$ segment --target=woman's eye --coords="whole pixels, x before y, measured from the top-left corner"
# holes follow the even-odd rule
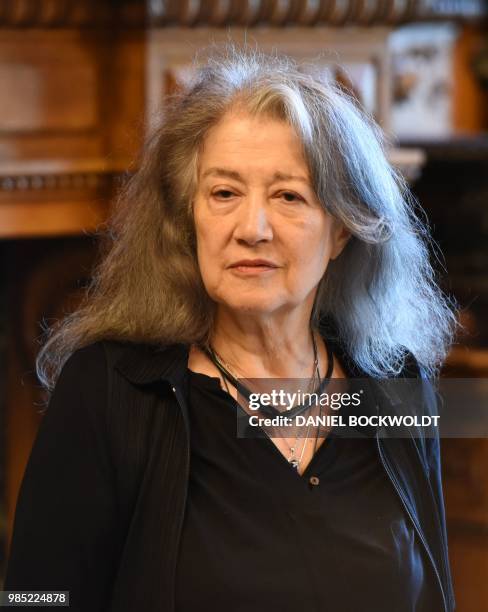
[[[281,195],[285,200],[287,202],[293,203],[294,202],[303,200],[301,197],[296,194],[289,192],[282,192]]]
[[[234,193],[228,190],[217,190],[211,195],[224,199],[229,199],[233,194]]]
[[[290,192],[282,192],[277,196],[283,198],[287,202],[292,203],[296,202],[303,201],[303,198],[294,193]],[[222,200],[227,200],[231,198],[235,195],[231,190],[221,189],[213,192],[212,196]]]

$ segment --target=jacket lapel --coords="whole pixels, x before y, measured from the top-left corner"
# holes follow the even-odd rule
[[[440,528],[441,520],[437,503],[434,497],[428,464],[424,453],[425,445],[420,429],[414,437],[411,427],[405,427],[400,434],[385,426],[377,432],[378,443],[388,464],[387,472],[391,470],[395,486],[422,539],[430,556],[445,596],[449,593],[449,576],[446,572],[445,552],[448,547]],[[387,385],[374,380],[372,385],[378,402],[378,414],[383,415],[410,415],[432,414],[431,408],[424,410],[424,397],[416,394],[407,395],[407,387],[400,394],[395,388],[395,384]],[[402,386],[405,381],[399,381]]]

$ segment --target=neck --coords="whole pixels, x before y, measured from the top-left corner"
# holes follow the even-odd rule
[[[314,356],[312,334],[310,328],[310,313],[303,312],[290,314],[285,318],[274,316],[256,318],[249,315],[235,314],[226,310],[219,309],[217,313],[211,340],[212,347],[233,369],[237,373],[246,378],[304,378],[312,375]],[[324,350],[319,334],[315,332],[315,339],[319,352],[319,364],[326,363],[320,357]],[[324,372],[324,364],[319,369]]]

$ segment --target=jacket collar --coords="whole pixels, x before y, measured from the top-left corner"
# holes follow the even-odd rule
[[[166,346],[137,343],[126,343],[121,356],[115,363],[115,368],[126,378],[133,383],[141,385],[154,383],[164,379],[174,385],[182,383],[185,375],[188,361],[189,349],[187,345],[179,343]]]

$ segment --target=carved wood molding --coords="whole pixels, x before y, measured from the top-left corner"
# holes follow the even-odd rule
[[[30,161],[0,164],[0,239],[6,238],[79,235],[95,229],[106,220],[115,188],[123,181],[126,175],[118,166],[109,166],[101,160],[82,160],[70,162],[59,162],[52,160],[41,162]]]
[[[91,173],[84,174],[64,174],[36,175],[0,176],[0,192],[25,191],[33,190],[37,191],[41,190],[78,189],[106,187],[111,185],[116,175]]]
[[[109,166],[96,160],[83,160],[68,162],[59,162],[55,160],[43,160],[41,161],[25,161],[0,163],[0,193],[5,192],[9,193],[16,192],[55,190],[71,190],[109,188],[115,183],[122,179],[123,168]]]
[[[288,25],[306,26],[323,25],[340,26],[346,24],[363,25],[393,24],[434,19],[478,19],[487,14],[483,0],[145,0],[54,0],[3,0],[0,4],[0,27],[17,28],[90,27],[118,23],[125,26],[140,26],[147,22],[151,25],[189,27],[201,24],[216,27],[232,25],[244,26],[265,25],[276,27]]]
[[[479,18],[486,14],[483,0],[240,0],[149,0],[148,5],[148,14],[151,24],[161,26],[189,26],[204,25],[218,27],[224,25],[250,26],[263,24],[273,27],[289,25],[305,26],[324,25],[334,26],[349,25],[358,25],[362,26],[400,23],[436,19],[456,19]]]

